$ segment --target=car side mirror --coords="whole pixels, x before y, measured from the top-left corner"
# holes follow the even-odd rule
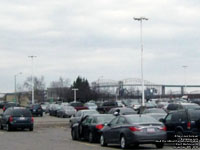
[[[158,120],[163,123],[165,123],[165,119],[161,118]]]

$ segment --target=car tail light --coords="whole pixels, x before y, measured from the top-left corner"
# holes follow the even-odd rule
[[[129,129],[133,132],[137,131],[141,131],[141,129],[134,127],[129,127]]]
[[[5,109],[5,105],[3,108],[3,111],[5,111],[6,107]]]
[[[191,129],[191,122],[188,122],[187,125],[187,129]]]
[[[13,117],[11,116],[10,115],[9,120],[10,123],[13,122]]]
[[[98,124],[100,125],[96,125],[96,128],[100,130],[105,126],[102,124]]]
[[[31,123],[34,123],[34,118],[32,116],[31,120]]]
[[[165,125],[164,127],[160,128],[160,130],[167,131],[167,129]]]

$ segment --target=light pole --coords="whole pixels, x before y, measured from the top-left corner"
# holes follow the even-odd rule
[[[186,94],[186,70],[188,66],[184,65],[182,66],[184,70],[184,90],[183,94]]]
[[[17,80],[17,76],[22,74],[22,72],[20,72],[14,75],[14,81],[15,95],[15,103],[17,100],[17,92],[16,94],[17,90],[16,88]]]
[[[78,88],[74,88],[72,89],[74,92],[74,102],[76,102],[76,91],[78,91]]]
[[[29,56],[27,57],[31,58],[32,64],[32,70],[31,79],[32,93],[32,104],[34,104],[34,82],[33,79],[34,81],[33,76],[34,78],[33,72],[34,74],[33,67],[33,59],[37,57],[38,56]]]
[[[142,21],[145,20],[149,20],[147,18],[141,17],[139,18],[133,18],[134,20],[139,21],[140,21],[140,37],[141,51],[141,73],[142,87],[142,106],[145,106],[145,101],[144,100],[145,96],[144,91],[144,85],[143,70],[143,45],[142,30]]]

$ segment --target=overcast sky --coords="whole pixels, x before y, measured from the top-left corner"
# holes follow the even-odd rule
[[[138,21],[134,21],[133,17],[145,16],[150,20],[143,22],[144,62],[144,78],[154,83],[179,84],[184,84],[184,72],[183,65],[188,65],[186,71],[188,84],[200,84],[199,60],[200,54],[200,4],[199,0],[135,0],[33,0],[11,0],[7,1],[1,1],[0,10],[0,73],[0,92],[10,92],[14,91],[14,75],[21,71],[23,74],[17,77],[17,82],[22,84],[25,79],[31,75],[31,61],[28,55],[34,55],[38,57],[34,59],[35,73],[36,77],[44,75],[47,87],[51,81],[58,80],[59,77],[68,78],[72,81],[79,75],[86,78],[91,82],[96,80],[102,76],[106,79],[120,80],[128,78],[136,78],[140,77],[140,25]]]

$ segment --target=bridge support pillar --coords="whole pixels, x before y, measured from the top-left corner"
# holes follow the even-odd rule
[[[162,95],[165,95],[165,86],[162,86]]]
[[[185,87],[181,86],[181,95],[184,95],[184,88]]]

